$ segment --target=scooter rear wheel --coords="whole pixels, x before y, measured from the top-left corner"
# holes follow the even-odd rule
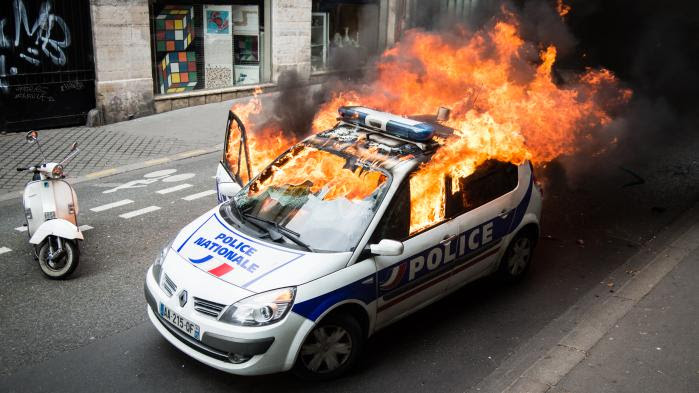
[[[51,237],[41,244],[38,255],[39,265],[43,273],[48,277],[52,279],[63,279],[69,276],[77,268],[79,261],[79,249],[75,240],[60,239],[62,242],[63,253],[57,258],[49,261],[49,242],[53,242],[54,251],[56,248],[56,237]]]

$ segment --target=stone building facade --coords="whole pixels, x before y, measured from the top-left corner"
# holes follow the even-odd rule
[[[189,1],[171,0],[90,0],[94,34],[96,93],[96,106],[105,122],[114,122],[185,107],[226,100],[251,94],[256,89],[274,89],[279,76],[286,71],[294,71],[304,80],[322,80],[324,76],[333,74],[334,70],[328,67],[320,69],[312,66],[312,43],[315,18],[325,19],[323,37],[315,37],[332,52],[330,24],[333,17],[340,35],[345,47],[356,46],[361,28],[360,13],[373,15],[373,50],[381,50],[395,40],[396,6],[401,0],[220,0]],[[221,86],[210,84],[210,63],[228,46],[217,44],[211,28],[212,19],[207,16],[218,15],[218,32],[228,19],[232,28],[229,34],[220,34],[227,45],[234,44],[232,65],[234,80]],[[260,26],[254,28],[250,36],[240,36],[255,39],[256,61],[237,65],[238,25],[236,18],[237,9],[242,14],[255,15]],[[197,83],[193,86],[162,82],[173,79],[172,60],[165,57],[188,51],[195,59]],[[168,52],[159,52],[158,25],[159,18],[167,20],[175,12],[182,12],[183,17],[174,16],[177,26],[182,26],[184,44]],[[245,67],[255,69],[257,73],[250,81],[241,83],[237,70]],[[187,43],[187,23],[192,24],[193,38]],[[339,31],[341,21],[354,24]],[[191,72],[188,84],[194,84]],[[160,71],[164,66],[168,72]]]
[[[84,123],[89,118],[92,123],[111,123],[185,107],[220,101],[251,94],[256,89],[274,89],[280,75],[287,71],[295,71],[302,80],[318,81],[344,67],[361,67],[363,59],[391,44],[395,38],[399,18],[396,11],[408,0],[8,0],[0,5],[0,130],[24,130],[32,128],[53,128]]]
[[[362,69],[370,57],[390,46],[410,27],[435,28],[438,14],[466,18],[479,0],[441,0],[426,2],[419,0],[8,0],[0,3],[0,130],[19,131],[34,128],[54,128],[68,125],[110,123],[200,104],[222,101],[251,94],[257,89],[274,89],[282,73],[293,71],[303,80],[315,83],[337,73]]]
[[[142,0],[90,0],[90,14],[92,18],[95,72],[96,107],[101,114],[104,122],[110,123],[154,113],[154,94],[151,67],[151,57],[149,9],[147,2]]]

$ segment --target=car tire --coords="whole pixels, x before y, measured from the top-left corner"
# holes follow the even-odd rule
[[[55,263],[48,260],[49,247],[48,242],[53,240],[48,238],[40,246],[38,254],[38,262],[42,271],[48,278],[55,279],[64,279],[71,275],[77,267],[79,263],[79,259],[80,255],[79,248],[76,241],[63,239],[63,246],[65,253],[61,259]]]
[[[305,380],[317,381],[334,379],[342,375],[352,368],[361,354],[364,345],[365,339],[361,326],[355,318],[350,315],[338,313],[329,315],[316,325],[307,336],[299,351],[293,371],[296,376]]]
[[[516,235],[511,241],[500,262],[497,273],[498,278],[507,283],[513,283],[522,279],[530,267],[535,244],[535,237],[531,231],[523,230]]]

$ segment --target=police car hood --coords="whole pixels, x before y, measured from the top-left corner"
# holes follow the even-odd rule
[[[214,279],[219,279],[250,291],[259,292],[289,286],[300,285],[344,268],[352,253],[314,253],[306,252],[258,239],[236,230],[221,217],[217,207],[198,218],[179,232],[174,241],[172,247],[186,262],[207,273]]]

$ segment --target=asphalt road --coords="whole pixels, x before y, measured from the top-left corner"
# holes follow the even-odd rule
[[[555,167],[546,168],[548,185],[545,197],[543,233],[529,277],[516,286],[504,286],[485,278],[374,335],[358,368],[341,380],[320,384],[306,384],[287,374],[258,377],[240,377],[225,374],[195,362],[165,342],[147,320],[142,289],[144,274],[161,247],[183,226],[215,204],[215,194],[185,201],[183,197],[214,189],[216,153],[75,185],[81,206],[80,224],[94,227],[85,232],[81,264],[70,281],[47,281],[31,257],[26,234],[14,229],[23,223],[19,199],[0,203],[0,246],[13,250],[0,255],[3,277],[0,292],[2,326],[0,334],[0,391],[259,391],[307,391],[386,392],[419,391],[460,392],[476,385],[518,348],[588,292],[615,290],[607,275],[697,200],[699,180],[696,141],[680,141],[675,145],[657,149],[650,158],[627,160],[623,169],[600,162],[572,181],[562,182]],[[108,191],[157,171],[171,175],[142,187]],[[95,213],[89,209],[127,199],[134,202]],[[153,206],[161,209],[126,219],[119,215]],[[156,191],[190,183],[192,186],[163,194]],[[629,169],[643,178],[643,184],[635,184]]]

